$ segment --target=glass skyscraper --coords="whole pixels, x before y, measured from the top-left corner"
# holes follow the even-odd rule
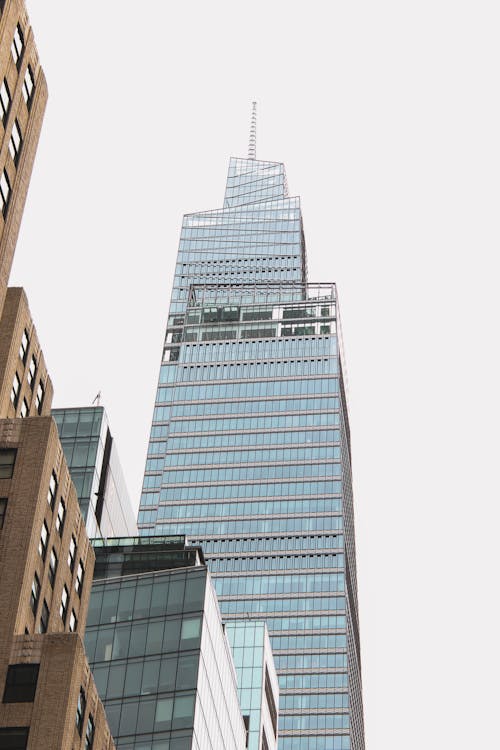
[[[203,549],[212,573],[224,618],[263,617],[267,622],[280,683],[279,750],[363,750],[364,742],[349,428],[343,377],[343,358],[336,290],[334,283],[308,283],[305,246],[299,197],[289,197],[284,164],[250,159],[230,159],[223,208],[184,216],[138,519],[141,534],[185,534]]]

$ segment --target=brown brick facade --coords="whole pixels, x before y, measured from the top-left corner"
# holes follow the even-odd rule
[[[11,101],[5,116],[0,103],[0,177],[5,172],[10,188],[7,207],[0,211],[0,310],[2,305],[6,290],[25,203],[48,95],[45,77],[39,62],[33,34],[24,3],[20,0],[5,0],[0,15],[0,87],[4,81]],[[22,52],[16,64],[11,51],[11,46],[18,24],[22,35]],[[9,148],[14,126],[18,128],[22,141],[18,156],[13,158]],[[28,77],[28,88],[22,89]],[[27,98],[27,90],[32,91]]]

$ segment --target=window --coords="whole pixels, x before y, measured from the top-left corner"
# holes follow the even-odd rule
[[[0,728],[0,747],[6,750],[26,750],[27,746],[29,731],[29,727],[9,727],[9,728]]]
[[[69,631],[71,632],[75,632],[77,627],[78,622],[74,609],[72,609],[70,616],[69,627]]]
[[[0,529],[4,528],[3,527],[6,513],[8,498],[2,497],[0,499]]]
[[[69,547],[68,561],[68,565],[72,573],[73,572],[75,563],[76,553],[77,548],[76,541],[74,535],[72,535]]]
[[[67,612],[68,611],[69,593],[66,585],[64,585],[62,592],[60,610],[60,616],[64,624],[66,622]]]
[[[28,383],[33,391],[34,388],[34,383],[36,375],[37,369],[37,364],[34,354],[31,359],[27,377]]]
[[[53,548],[50,553],[49,564],[49,568],[48,575],[49,581],[52,587],[54,586],[54,582],[56,574],[58,562],[58,558]]]
[[[34,85],[34,79],[32,70],[30,65],[28,65],[25,75],[22,90],[24,99],[29,110],[33,99]]]
[[[54,507],[55,499],[57,491],[58,482],[57,481],[57,476],[53,470],[49,483],[49,487],[47,499],[48,503],[52,510]]]
[[[40,594],[40,581],[36,572],[35,571],[34,578],[32,584],[30,600],[30,606],[34,615],[36,615],[36,612],[39,600]]]
[[[9,143],[9,151],[13,160],[15,165],[18,165],[22,144],[22,138],[20,128],[18,122],[16,118],[13,125],[11,136]]]
[[[66,513],[65,504],[62,498],[59,503],[56,522],[56,529],[62,538],[64,527],[65,517]]]
[[[13,40],[11,46],[11,52],[13,59],[16,64],[17,68],[19,69],[22,57],[24,46],[24,39],[22,30],[19,24],[17,24],[14,34]]]
[[[26,329],[24,329],[21,343],[19,352],[19,356],[23,363],[26,364],[29,344],[29,337]],[[16,122],[17,124],[17,119]]]
[[[45,521],[44,521],[42,526],[40,540],[38,550],[41,557],[45,562],[48,543],[49,533],[48,527]]]
[[[39,668],[39,664],[18,664],[14,665],[9,665],[7,675],[3,700],[4,703],[18,702],[33,702],[35,695]]]
[[[16,409],[18,403],[21,384],[17,371],[14,376],[12,388],[11,393],[11,401]]]
[[[11,478],[13,473],[14,466],[16,454],[16,449],[0,449],[0,479],[5,478]]]
[[[79,597],[81,598],[82,591],[84,578],[84,568],[81,560],[80,559],[78,566],[75,582],[75,589]]]
[[[40,620],[39,628],[39,632],[42,634],[47,632],[48,626],[49,614],[49,610],[46,602],[44,598],[42,609]]]
[[[91,714],[89,714],[86,731],[85,740],[85,750],[91,750],[93,746],[94,739],[95,727],[93,718]]]
[[[80,690],[77,707],[76,718],[76,726],[81,737],[83,728],[83,723],[86,707],[86,695],[82,687]]]
[[[20,413],[21,418],[25,418],[28,414],[29,409],[28,404],[25,398],[23,398],[23,401],[21,406]]]
[[[0,176],[0,208],[4,217],[5,217],[7,211],[10,194],[10,183],[5,168]]]
[[[10,92],[8,86],[6,79],[4,78],[2,83],[0,86],[0,117],[4,126],[5,126],[8,116],[10,108],[11,100]]]
[[[38,385],[38,389],[37,390],[35,403],[38,414],[41,414],[43,404],[44,396],[45,390],[44,392],[44,387],[41,381],[40,381]]]

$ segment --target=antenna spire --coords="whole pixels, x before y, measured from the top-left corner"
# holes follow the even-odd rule
[[[249,140],[248,149],[248,159],[256,160],[256,127],[257,107],[257,103],[255,100],[252,104],[252,110],[251,119]]]

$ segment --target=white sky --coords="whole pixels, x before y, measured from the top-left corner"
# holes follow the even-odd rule
[[[51,95],[10,283],[25,286],[55,388],[55,406],[88,405],[100,389],[133,498],[138,502],[182,214],[221,206],[229,156],[246,155],[251,99],[258,99],[257,158],[285,161],[291,194],[302,195],[310,279],[338,282],[348,363],[353,446],[367,750],[497,747],[499,647],[498,574],[498,428],[499,424],[498,283],[500,138],[498,4],[493,2],[281,2],[118,0],[29,0],[29,10]]]

